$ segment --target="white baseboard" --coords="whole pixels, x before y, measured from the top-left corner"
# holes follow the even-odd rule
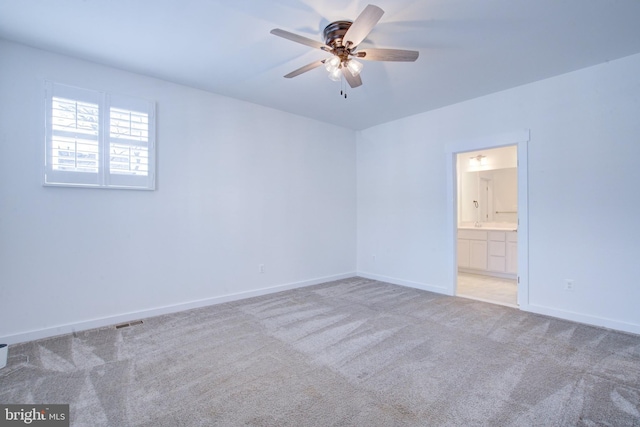
[[[604,318],[568,311],[541,306],[533,305],[530,304],[525,306],[520,306],[521,310],[576,322],[594,326],[602,327],[606,328],[640,335],[640,325]]]
[[[149,309],[100,318],[76,322],[43,329],[29,331],[0,337],[0,342],[4,344],[13,344],[41,339],[66,334],[104,327],[146,318],[224,303],[303,287],[349,278],[357,276],[355,272],[351,272],[280,285],[210,298]]]
[[[446,288],[422,283],[410,281],[376,274],[358,271],[357,276],[365,278],[389,283],[398,285],[442,294],[451,295],[451,291]]]
[[[121,323],[208,306],[294,289],[357,276],[365,278],[447,295],[451,295],[450,289],[366,272],[350,272],[345,273],[243,292],[161,307],[72,323],[38,330],[34,330],[0,337],[0,343],[13,344],[24,342],[114,325]],[[541,306],[532,305],[520,306],[521,310],[577,322],[621,331],[640,335],[640,325]]]
[[[534,313],[604,328],[640,335],[640,325],[578,313],[529,304],[518,306],[523,311]],[[443,287],[439,287],[376,274],[364,272],[358,272],[357,276],[399,285],[452,296],[451,290]]]

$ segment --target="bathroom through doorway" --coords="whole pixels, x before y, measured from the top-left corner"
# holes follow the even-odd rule
[[[525,131],[502,135],[492,138],[448,144],[447,149],[450,162],[451,179],[448,184],[450,192],[450,211],[452,222],[453,272],[451,294],[498,304],[522,308],[528,305],[528,242],[527,187],[526,164],[529,133]]]

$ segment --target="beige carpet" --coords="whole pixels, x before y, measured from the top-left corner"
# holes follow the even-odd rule
[[[360,278],[356,278],[144,320],[143,324],[121,329],[106,328],[9,347],[9,365],[0,371],[0,403],[70,403],[72,426],[484,426],[640,426],[640,337],[521,312],[515,309],[461,298],[449,297]]]

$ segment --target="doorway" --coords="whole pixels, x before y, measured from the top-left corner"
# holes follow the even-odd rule
[[[526,130],[486,138],[461,141],[447,144],[447,194],[450,225],[451,271],[448,294],[469,297],[489,302],[523,308],[528,307],[528,215],[527,148],[530,132]],[[498,167],[499,159],[490,160],[489,154],[495,157],[491,150],[510,146],[517,154],[513,171],[496,171],[506,167]],[[459,197],[459,191],[464,191],[464,185],[473,179],[469,176],[462,176],[459,157],[468,164],[474,164],[472,158],[477,159],[475,181],[477,186],[474,193],[467,190],[464,198]],[[518,181],[511,190],[516,194],[516,200],[498,200],[495,194],[505,192],[505,181]],[[470,296],[470,285],[483,292]],[[504,180],[502,175],[511,173],[518,179]],[[466,167],[467,171],[474,168]]]
[[[456,197],[458,202],[457,222],[458,226],[457,247],[457,272],[456,295],[469,298],[513,307],[517,307],[517,251],[506,250],[517,242],[517,145],[467,152],[457,153],[456,172],[458,180]]]

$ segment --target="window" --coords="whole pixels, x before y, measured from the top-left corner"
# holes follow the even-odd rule
[[[142,189],[153,190],[155,185],[155,104],[149,101],[69,86],[46,81],[46,148],[44,185],[107,188]]]

